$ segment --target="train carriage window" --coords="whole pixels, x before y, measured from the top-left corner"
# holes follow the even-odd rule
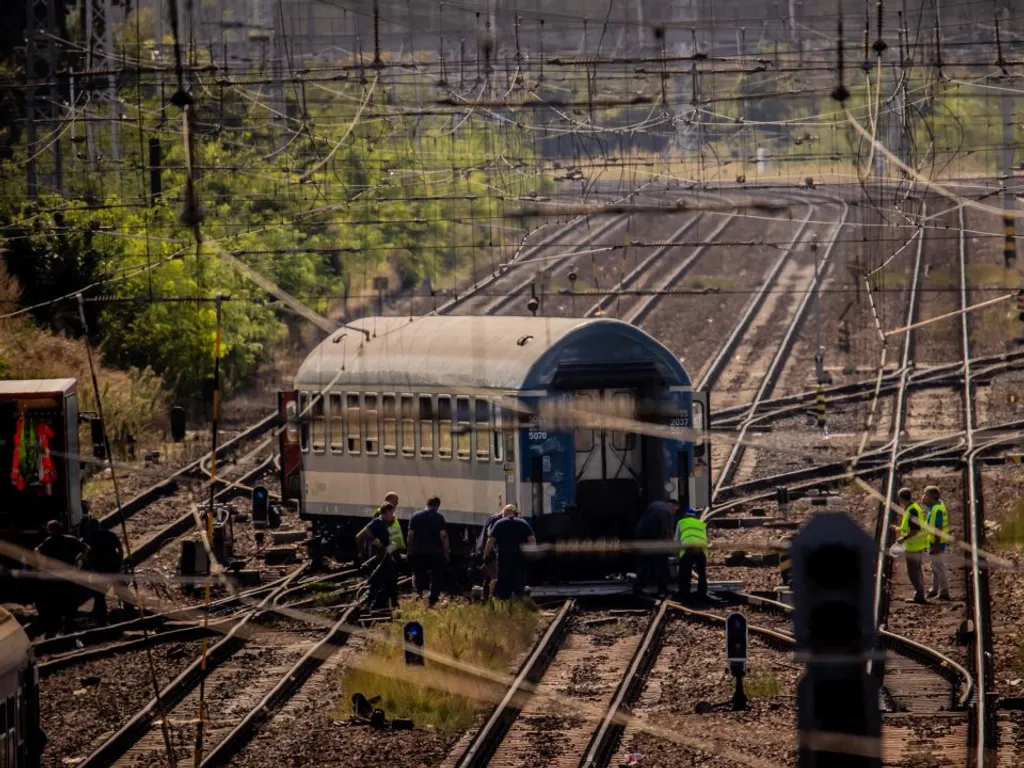
[[[457,452],[458,457],[463,460],[469,460],[471,455],[472,437],[472,429],[469,397],[459,396],[456,400]]]
[[[344,438],[343,429],[344,417],[342,395],[335,393],[328,395],[329,437],[329,442],[331,453],[342,453],[344,448]]]
[[[432,397],[428,395],[421,395],[419,399],[420,423],[420,456],[429,457],[433,455],[434,447],[434,432],[433,409]]]
[[[308,412],[309,404],[309,393],[300,393],[299,398],[300,441],[300,448],[302,452],[308,452],[310,443],[310,424],[309,419],[310,413]]]
[[[616,419],[626,419],[631,420],[635,418],[635,406],[632,395],[626,392],[617,392],[612,397],[612,413]],[[621,451],[632,450],[636,445],[636,433],[612,431],[612,445],[614,449]]]
[[[451,458],[452,454],[452,410],[451,397],[446,395],[438,395],[437,400],[438,432],[438,456],[441,458]]]
[[[398,439],[397,430],[396,396],[392,394],[382,396],[382,450],[385,455],[396,455]]]
[[[378,453],[380,425],[379,421],[378,398],[377,394],[365,394],[364,399],[365,437],[364,441],[367,455],[375,455]]]
[[[314,453],[322,453],[326,450],[327,434],[327,426],[324,405],[324,398],[319,395],[314,395],[311,410],[311,431],[312,437],[311,442],[311,446]]]
[[[500,407],[499,428],[504,437],[504,447],[506,462],[510,463],[514,462],[515,454],[515,441],[517,433],[516,428],[516,413],[511,409]]]
[[[361,450],[360,400],[359,394],[353,393],[346,393],[346,423],[347,451],[351,454],[359,454]]]
[[[500,462],[505,453],[505,441],[502,436],[503,424],[507,423],[511,427],[512,421],[506,422],[502,421],[502,400],[495,400],[493,406],[493,412],[495,416],[495,436],[492,441],[495,454],[495,461]]]
[[[401,449],[403,456],[408,456],[410,457],[415,455],[415,401],[413,395],[402,395],[400,404],[401,412],[400,433],[401,431]]]
[[[475,450],[477,459],[481,461],[488,461],[491,453],[491,403],[485,399],[478,398],[474,400],[475,442]]]
[[[594,428],[577,427],[575,431],[575,450],[578,452],[587,453],[593,450],[594,446]],[[593,397],[588,394],[577,394],[574,399],[576,407],[581,411],[588,414],[593,413]]]

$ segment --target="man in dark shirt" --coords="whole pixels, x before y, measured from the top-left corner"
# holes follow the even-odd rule
[[[476,543],[476,552],[481,561],[480,569],[482,581],[482,600],[487,601],[490,596],[492,587],[497,577],[497,567],[493,554],[485,556],[486,544],[494,525],[504,517],[500,511],[489,518],[483,527]]]
[[[429,603],[432,607],[439,598],[445,566],[450,556],[450,545],[444,517],[439,511],[440,499],[436,496],[428,499],[426,508],[415,513],[410,519],[408,541],[410,564],[412,568],[414,589],[420,595],[429,590]]]
[[[672,512],[668,503],[660,502],[652,502],[636,524],[634,534],[637,541],[650,543],[657,542],[665,543],[672,541]],[[667,553],[652,553],[642,552],[636,557],[637,575],[636,590],[640,592],[653,581],[656,585],[658,597],[663,599],[668,593],[669,570]]]
[[[114,531],[101,528],[98,521],[88,516],[83,519],[81,526],[82,539],[89,548],[86,564],[90,571],[110,577],[111,585],[120,600],[131,603],[131,595],[119,578],[123,570],[123,553],[121,540]],[[107,620],[106,585],[98,584],[94,594],[92,616],[101,625],[106,624]]]
[[[499,599],[508,599],[513,596],[522,597],[525,593],[527,576],[526,569],[526,558],[521,549],[523,544],[535,544],[536,540],[530,525],[518,517],[518,509],[513,505],[506,505],[502,512],[502,519],[495,523],[490,532],[485,550],[485,557],[496,549],[498,570],[495,596]]]
[[[47,637],[52,637],[62,629],[69,631],[74,610],[75,584],[64,580],[61,575],[55,575],[51,580],[43,584],[37,600],[37,611]],[[35,550],[44,557],[57,561],[73,568],[82,557],[88,553],[88,547],[80,540],[63,532],[63,527],[60,522],[53,520],[47,524],[48,536]]]
[[[389,528],[394,520],[394,506],[389,503],[381,505],[379,517],[374,517],[356,536],[357,551],[368,545],[371,555],[368,566],[371,570],[368,581],[370,590],[369,601],[371,610],[382,609],[398,606],[397,573],[392,555],[394,548],[390,540]]]

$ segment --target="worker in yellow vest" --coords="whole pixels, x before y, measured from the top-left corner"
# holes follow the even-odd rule
[[[390,504],[396,511],[396,515],[389,527],[390,542],[395,544],[396,551],[400,554],[404,553],[406,549],[406,545],[400,522],[397,516],[397,509],[399,501],[399,497],[397,493],[393,492],[389,492],[385,495],[384,504]],[[381,513],[381,506],[374,511],[374,518],[379,517]]]
[[[690,587],[692,570],[697,570],[697,600],[703,602],[707,597],[707,581],[706,572],[708,548],[707,526],[692,507],[687,507],[676,527],[675,540],[679,545],[678,598],[684,602],[690,600]]]
[[[898,493],[898,503],[904,507],[897,542],[904,547],[908,577],[914,589],[914,596],[908,601],[921,604],[926,603],[923,570],[923,556],[929,548],[929,536],[923,525],[927,523],[926,514],[919,503],[914,501],[912,491],[908,488],[901,488]]]
[[[932,587],[927,596],[931,598],[937,598],[941,601],[950,601],[948,571],[945,555],[948,541],[949,517],[947,509],[940,497],[940,489],[935,486],[929,486],[925,489],[922,499],[922,504],[925,508],[929,535],[929,557],[932,573]]]

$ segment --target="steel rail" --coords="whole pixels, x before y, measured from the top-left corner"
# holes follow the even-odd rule
[[[537,274],[541,274],[540,280],[544,280],[543,273],[552,273],[578,257],[577,251],[585,248],[583,244],[575,246],[574,251],[537,265],[537,272],[528,276],[502,295],[490,302],[483,311],[483,315],[494,315],[503,311],[514,301],[520,298],[529,287],[538,281]],[[593,239],[601,237],[607,232],[625,224],[629,220],[629,215],[617,215],[599,225],[588,235]],[[519,263],[519,267],[526,267],[531,263],[528,259]],[[544,247],[543,243],[536,246],[537,250]]]
[[[662,601],[652,618],[641,642],[637,648],[604,716],[588,745],[580,764],[581,768],[595,768],[608,764],[623,732],[628,714],[627,708],[640,693],[642,686],[658,655],[669,613],[669,603]]]
[[[848,215],[849,207],[844,201],[840,201],[841,213],[832,236],[819,265],[816,264],[814,276],[787,330],[786,334],[776,352],[750,406],[749,417],[738,427],[739,435],[724,466],[719,473],[719,478],[712,494],[712,502],[716,498],[738,468],[745,450],[744,442],[747,432],[761,402],[774,388],[783,365],[790,353],[807,311],[818,289],[820,281],[824,278],[839,232],[845,224]],[[704,515],[706,519],[714,514],[713,510]]]
[[[977,463],[978,452],[975,446],[975,421],[974,382],[972,377],[968,320],[969,294],[969,277],[967,267],[967,244],[965,211],[962,205],[958,209],[959,231],[959,248],[962,355],[964,363],[962,392],[967,446],[964,489],[964,521],[970,552],[970,568],[967,574],[969,611],[974,625],[971,660],[977,692],[973,699],[972,716],[968,730],[969,764],[975,768],[983,768],[996,763],[997,739],[994,702],[990,703],[994,679],[991,661],[993,648],[988,573],[981,565],[979,550],[984,541],[984,515],[981,478]]]
[[[961,364],[948,364],[910,371],[908,383],[911,389],[943,388],[960,384]],[[974,358],[971,366],[982,368],[974,371],[974,379],[989,379],[993,376],[1018,370],[1024,367],[1024,352],[1011,352],[1003,354]],[[817,395],[816,389],[764,400],[760,410],[770,409],[757,418],[763,420],[801,412],[803,406],[813,404]],[[853,402],[872,395],[877,381],[872,379],[827,387],[824,392],[831,402],[848,401]],[[725,428],[742,420],[749,407],[742,405],[723,409],[715,414],[715,428]],[[881,392],[888,394],[894,391],[902,371],[895,369],[883,374]]]
[[[242,630],[269,608],[275,595],[287,588],[290,582],[303,573],[306,568],[300,568],[293,573],[273,592],[265,596],[253,611],[237,621],[222,639],[209,648],[204,661],[202,657],[196,658],[191,664],[160,692],[159,698],[153,698],[132,716],[130,720],[78,764],[79,768],[108,768],[131,749],[150,729],[161,708],[166,714],[178,706],[199,683],[202,678],[218,667],[245,645],[247,638],[243,636]]]
[[[141,542],[133,550],[130,562],[126,557],[126,561],[136,566],[153,556],[163,548],[166,543],[184,534],[195,525],[193,514],[190,510],[174,520]],[[245,484],[259,477],[273,466],[273,456],[270,456],[236,481],[223,481],[227,486],[215,494],[214,502],[222,502],[230,496],[244,492]]]
[[[466,301],[492,285],[496,281],[506,276],[513,269],[517,269],[530,261],[525,255],[539,252],[544,248],[557,242],[589,222],[591,216],[596,214],[586,214],[576,217],[564,224],[537,244],[532,246],[525,246],[525,241],[532,232],[527,234],[515,256],[509,261],[504,269],[500,269],[483,280],[477,282],[461,296],[457,295],[445,302],[430,314],[446,315],[458,308]],[[622,197],[615,199],[613,203],[621,203],[637,195],[644,189],[655,182],[649,181]],[[519,290],[528,286],[530,281],[520,285]]]
[[[200,764],[201,768],[219,768],[228,764],[256,735],[273,715],[294,697],[314,672],[318,669],[346,643],[351,633],[351,627],[358,617],[360,609],[357,604],[348,608],[322,639],[311,648],[289,669],[278,683],[263,698],[206,756]]]
[[[697,261],[722,233],[736,218],[737,213],[733,212],[725,216],[709,235],[707,241],[694,249],[668,277],[661,281],[656,290],[661,291],[670,287],[683,278],[692,268]],[[664,296],[657,294],[648,296],[641,297],[637,304],[622,318],[626,322],[639,326]]]
[[[610,291],[614,292],[619,291],[631,285],[647,272],[654,264],[674,246],[664,245],[655,249],[651,254],[624,276],[620,280]],[[612,292],[604,296],[582,314],[584,318],[594,317],[608,308],[616,298]],[[687,220],[674,232],[669,236],[668,240],[673,241],[682,236],[697,224],[701,218],[701,214],[699,213]]]
[[[964,462],[963,431],[913,444],[902,449],[899,461],[903,466],[926,466],[930,463],[934,465],[961,467]],[[858,457],[849,457],[820,467],[767,476],[723,489],[723,495],[763,488],[773,488],[784,485],[796,475],[802,475],[806,481],[796,488],[813,488],[819,470],[824,477],[819,479],[823,482],[829,482],[830,475],[843,475],[840,469],[850,470],[850,462]],[[976,436],[987,436],[986,446],[996,442],[1002,443],[1024,438],[1024,419],[1020,419],[977,429]],[[732,499],[717,508],[717,516],[735,507],[775,497],[773,492]],[[860,469],[853,465],[856,476],[865,477],[884,471],[888,465],[876,466]],[[878,453],[862,455],[862,460],[876,457]],[[959,438],[957,445],[939,445]],[[922,455],[915,454],[928,449],[932,450]],[[1004,432],[1013,433],[1007,436]]]
[[[883,628],[878,628],[877,633],[885,646],[899,655],[926,666],[934,672],[948,680],[958,693],[955,704],[965,710],[974,694],[974,678],[966,668],[951,657],[939,650]],[[783,615],[792,616],[793,607],[779,601],[743,592],[724,593],[751,608]]]
[[[695,390],[708,391],[713,387],[754,318],[763,305],[772,285],[797,246],[815,210],[814,205],[808,203],[808,213],[799,224],[794,236],[765,277],[760,289],[749,300],[739,320],[731,332],[725,343],[695,386]]]
[[[493,710],[485,723],[475,734],[464,752],[457,761],[456,768],[483,768],[487,766],[526,701],[554,658],[568,627],[569,619],[575,609],[575,601],[567,599],[536,644],[507,690],[501,701]]]
[[[165,479],[143,491],[133,498],[121,505],[120,509],[112,512],[100,518],[99,523],[102,528],[109,529],[119,525],[121,518],[128,519],[150,505],[159,498],[172,494],[177,490],[177,481],[201,470],[202,462],[209,459],[211,454],[208,452],[200,458],[175,471]],[[217,451],[221,453],[231,451],[242,442],[262,435],[278,424],[279,416],[275,411],[224,443]]]
[[[895,498],[900,451],[906,423],[909,374],[912,363],[914,347],[914,330],[907,330],[904,339],[901,364],[901,371],[891,423],[892,438],[888,461],[888,470],[884,484],[884,501],[879,504],[876,538],[877,543],[873,600],[874,619],[876,628],[883,626],[887,621],[891,595],[888,588],[891,582],[892,560],[888,555],[891,533],[889,505]],[[918,239],[907,311],[904,324],[908,328],[914,324],[917,315],[920,279],[926,234],[923,230]],[[879,666],[881,672],[879,679],[884,675],[884,663]],[[922,207],[921,215],[926,216],[926,208]]]

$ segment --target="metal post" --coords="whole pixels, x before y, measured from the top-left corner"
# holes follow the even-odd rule
[[[1000,98],[1001,110],[1003,153],[1002,161],[1003,169],[1003,186],[1004,230],[1004,267],[1009,269],[1016,263],[1015,217],[1011,214],[1015,208],[1015,194],[1011,183],[1014,170],[1014,135],[1013,100],[1008,83],[1005,79]],[[1004,28],[1009,22],[1009,9],[1004,7],[1002,12]],[[996,33],[999,34],[999,20],[997,19]],[[1001,44],[999,56],[1002,65]]]
[[[46,154],[47,147],[38,147],[39,124],[43,124],[54,133],[50,140],[53,158],[53,188],[60,192],[62,185],[62,166],[61,143],[58,137],[60,128],[57,117],[61,100],[56,81],[57,61],[56,41],[59,37],[54,4],[54,0],[26,0],[26,72],[25,111],[27,122],[28,158],[26,165],[26,180],[28,196],[33,199],[37,196],[39,183],[38,160]],[[44,81],[43,87],[38,85],[40,81]]]

